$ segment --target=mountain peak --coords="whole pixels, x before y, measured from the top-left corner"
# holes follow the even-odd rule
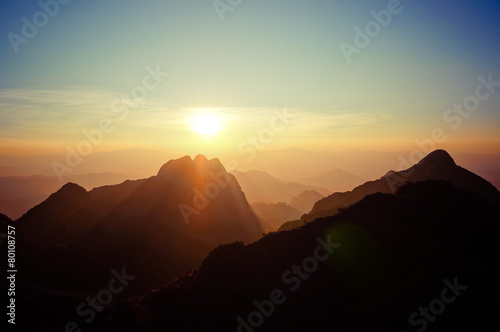
[[[417,165],[421,166],[424,165],[429,165],[450,166],[456,166],[456,164],[454,160],[447,151],[440,149],[439,149],[430,153],[420,161]]]
[[[385,173],[382,177],[382,178],[386,178],[396,173],[397,172],[393,170],[389,170],[389,171]]]
[[[64,194],[62,195],[75,194],[86,194],[87,192],[84,188],[77,184],[72,182],[69,182],[65,184],[55,193]]]
[[[12,221],[9,217],[1,213],[0,214],[0,224],[7,223],[11,223]]]
[[[222,164],[218,158],[214,158],[210,160],[209,161],[209,165],[211,170],[216,171],[221,171],[226,172],[226,170],[224,166]]]
[[[221,162],[217,158],[209,160],[202,154],[198,154],[193,160],[188,155],[178,159],[173,159],[169,161],[161,167],[157,175],[160,176],[167,176],[170,174],[186,174],[190,175],[207,173],[209,171],[226,171],[224,167]]]
[[[190,156],[185,156],[178,159],[174,159],[170,160],[161,167],[157,175],[160,176],[167,175],[173,172],[175,173],[180,172],[184,172],[186,171],[194,168],[194,163]]]
[[[208,161],[208,160],[205,155],[199,154],[193,159],[194,164],[197,165],[203,165],[207,163]]]

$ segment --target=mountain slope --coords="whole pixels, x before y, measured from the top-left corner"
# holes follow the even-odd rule
[[[290,220],[294,220],[299,218],[305,213],[285,202],[281,202],[279,203],[255,203],[251,204],[252,208],[261,221],[264,226],[264,230],[267,232],[272,231],[276,231],[285,221]]]
[[[253,170],[252,171],[240,172],[234,174],[247,198],[250,203],[254,203],[258,202],[269,203],[285,202],[289,201],[291,197],[298,195],[306,190],[314,190],[323,195],[327,195],[331,193],[326,189],[304,184],[284,181],[278,179],[265,172]]]
[[[298,210],[303,212],[304,213],[311,210],[315,203],[321,199],[325,196],[321,194],[314,190],[307,190],[294,197],[290,200],[290,205]]]
[[[96,289],[111,269],[125,266],[132,271],[145,273],[128,291],[144,290],[153,285],[158,285],[198,265],[206,254],[216,245],[238,241],[253,242],[262,235],[263,229],[248,203],[235,178],[227,172],[217,159],[209,160],[200,155],[193,160],[189,157],[172,160],[162,166],[157,175],[147,179],[125,182],[121,184],[97,188],[89,192],[75,184],[69,183],[16,221],[27,240],[35,246],[50,246],[57,243],[61,245],[48,253],[33,251],[27,254],[33,274],[29,282],[42,286],[63,289],[71,289],[84,279],[87,290]],[[63,273],[54,274],[60,264],[68,266]]]
[[[304,178],[299,182],[320,187],[324,187],[334,192],[338,192],[350,190],[359,185],[366,181],[365,180],[357,176],[340,169],[334,169],[312,177]]]
[[[341,193],[335,193],[317,202],[309,213],[303,216],[300,221],[295,221],[284,224],[279,230],[286,230],[298,227],[319,217],[323,217],[335,214],[341,209],[349,206],[359,201],[367,195],[379,192],[382,193],[389,193],[394,192],[400,187],[409,182],[416,182],[433,179],[450,181],[459,188],[464,188],[469,189],[482,195],[487,199],[489,203],[499,207],[500,203],[500,192],[492,185],[484,179],[469,171],[455,164],[453,159],[445,150],[436,150],[424,158],[417,164],[406,170],[398,172],[389,172],[383,177],[374,181],[370,181],[347,192]]]
[[[324,196],[314,190],[307,190],[291,198],[291,200],[286,202],[270,203],[255,203],[251,204],[252,208],[260,219],[265,231],[275,231],[288,220],[295,220],[300,218],[305,212],[309,211],[318,200],[324,197]]]
[[[14,176],[0,177],[0,211],[2,211],[12,219],[18,219],[31,208],[39,204],[60,188],[62,184],[57,177],[36,175],[37,176]],[[65,181],[76,183],[89,190],[107,184],[117,184],[126,180],[126,176],[122,174],[107,172],[106,173],[73,175],[64,177]]]
[[[446,287],[448,299],[454,295],[445,305],[445,314],[426,322],[430,330],[438,331],[469,330],[496,331],[500,306],[497,301],[500,291],[493,286],[498,279],[498,257],[500,253],[495,239],[500,229],[500,214],[481,195],[465,189],[458,189],[448,182],[431,180],[403,186],[394,194],[372,194],[336,215],[316,220],[299,229],[271,234],[250,245],[239,243],[221,246],[212,251],[199,268],[174,280],[169,284],[138,297],[107,307],[92,324],[93,331],[147,331],[172,330],[195,331],[206,328],[222,331],[295,331],[318,330],[335,327],[337,331],[412,331],[422,323],[409,324],[409,318],[421,308],[426,308],[443,294]],[[33,328],[42,320],[50,326],[59,326],[85,295],[73,296],[34,290],[20,300],[20,306],[31,313],[31,318],[20,321]]]
[[[7,216],[1,213],[0,214],[0,223],[12,223],[12,220]]]
[[[251,312],[258,311],[254,301],[263,306],[275,290],[283,291],[284,303],[274,306],[274,314],[264,318],[259,331],[303,331],[314,327],[318,329],[334,326],[341,331],[379,331],[408,329],[410,315],[440,295],[444,287],[443,280],[456,280],[469,288],[457,300],[457,305],[446,307],[447,315],[441,317],[434,327],[438,330],[447,331],[462,325],[474,328],[479,320],[482,325],[494,330],[497,320],[496,310],[499,306],[488,291],[488,284],[498,277],[496,270],[498,249],[492,240],[499,229],[500,216],[478,195],[466,190],[456,189],[449,183],[430,181],[404,187],[394,195],[375,194],[367,197],[338,216],[320,220],[298,230],[269,236],[250,246],[235,244],[219,248],[210,254],[196,273],[182,277],[161,291],[153,293],[134,303],[150,314],[150,319],[144,329],[152,331],[166,326],[179,327],[183,324],[185,329],[194,331],[197,327],[214,325],[223,330],[231,331],[243,325],[241,321],[249,322]],[[326,262],[317,262],[318,266],[308,263],[318,247],[318,237],[324,241],[338,243]],[[294,266],[301,266],[302,278],[291,272]],[[165,316],[158,315],[169,307],[169,314]],[[326,252],[325,247],[320,246],[322,255]],[[194,301],[186,300],[192,293]]]

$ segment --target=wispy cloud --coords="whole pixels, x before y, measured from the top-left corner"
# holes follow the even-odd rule
[[[165,106],[165,101],[152,98],[148,98],[130,110],[126,119],[118,121],[118,115],[112,112],[112,103],[122,94],[114,92],[84,88],[67,88],[69,89],[39,90],[5,89],[0,91],[0,138],[28,140],[38,139],[65,140],[79,139],[82,129],[96,128],[100,120],[108,117],[115,120],[121,131],[114,134],[116,139],[123,137],[139,137],[152,138],[155,134],[166,133],[173,139],[183,132],[188,132],[190,119],[200,112],[218,112],[224,120],[224,131],[227,136],[236,138],[254,133],[267,126],[275,111],[280,109],[265,107],[242,108],[238,107],[209,108],[195,107],[186,107],[174,108]],[[346,111],[339,110],[321,111],[289,108],[287,112],[295,116],[287,130],[282,133],[283,137],[304,138],[325,138],[342,134],[361,132],[367,128],[381,125],[393,116],[389,113],[378,110]]]

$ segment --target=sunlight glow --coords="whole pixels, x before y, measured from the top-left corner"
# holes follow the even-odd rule
[[[200,134],[204,135],[211,136],[215,134],[221,130],[222,126],[222,119],[219,114],[211,113],[201,113],[193,116],[191,123],[192,130]]]

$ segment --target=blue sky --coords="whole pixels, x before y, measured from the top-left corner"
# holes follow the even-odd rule
[[[310,1],[244,0],[220,19],[211,1],[73,0],[59,7],[59,12],[15,53],[7,35],[12,32],[22,37],[23,16],[32,22],[34,14],[42,10],[37,1],[20,1],[0,4],[0,98],[0,147],[10,144],[29,145],[32,140],[46,140],[48,145],[78,140],[82,128],[98,120],[117,96],[127,92],[143,80],[146,66],[159,66],[170,73],[168,79],[148,95],[147,100],[134,114],[134,121],[124,124],[122,134],[117,133],[108,142],[128,144],[125,138],[133,132],[140,136],[144,126],[154,133],[156,122],[178,139],[188,140],[197,138],[182,134],[182,116],[192,116],[188,110],[203,108],[221,109],[245,122],[249,132],[262,125],[260,117],[251,112],[286,107],[296,111],[307,125],[288,132],[289,143],[328,148],[351,142],[364,146],[363,139],[380,143],[399,142],[390,149],[411,148],[414,139],[426,137],[432,129],[443,124],[442,116],[446,109],[473,93],[479,76],[492,74],[500,82],[500,4],[496,1],[403,0],[401,14],[393,15],[390,23],[348,64],[339,44],[343,42],[353,44],[356,26],[363,28],[373,18],[369,12],[386,9],[389,1]],[[459,131],[453,132],[451,144],[474,139],[479,144],[498,142],[500,92],[480,104],[480,109],[467,119]],[[30,100],[44,91],[57,94],[58,105],[43,99]],[[226,139],[237,141],[248,132],[244,130],[227,131]],[[164,115],[151,124],[148,116],[153,108]],[[150,138],[146,136],[140,146],[148,146]],[[173,144],[173,138],[161,144]],[[339,123],[338,118],[352,120]],[[93,102],[84,100],[95,95]],[[335,122],[331,127],[321,124]]]

